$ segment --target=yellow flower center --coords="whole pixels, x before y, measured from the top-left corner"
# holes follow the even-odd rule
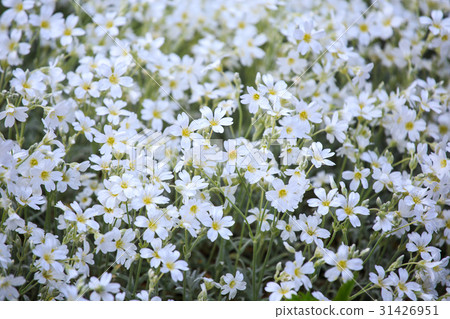
[[[349,216],[353,214],[353,208],[351,207],[345,207],[344,210],[345,213]]]
[[[368,32],[368,28],[369,29],[367,24],[364,23],[359,26],[360,30],[360,31],[364,32]]]
[[[44,253],[43,258],[46,262],[50,264],[51,262],[52,264],[53,259],[51,254],[45,254]]]
[[[405,125],[405,129],[409,131],[413,129],[414,128],[414,124],[411,122],[407,122]]]
[[[278,193],[278,196],[281,198],[283,198],[287,196],[287,191],[285,189],[281,189]]]
[[[45,20],[44,19],[41,23],[41,27],[45,29],[49,28],[50,24],[49,21]]]
[[[83,90],[87,91],[91,89],[90,83],[83,83],[82,88]]]
[[[338,269],[338,270],[342,272],[343,270],[347,268],[347,262],[346,260],[342,260],[338,262],[336,266]]]
[[[148,228],[152,230],[153,231],[155,231],[157,227],[157,224],[152,220],[151,219],[148,223]]]
[[[185,137],[189,137],[190,135],[190,130],[187,128],[183,128],[182,131],[182,136]]]
[[[217,221],[213,221],[215,222],[212,222],[212,226],[211,226],[213,230],[214,230],[218,231],[220,228],[220,226],[218,222]]]
[[[156,118],[161,118],[161,112],[157,111],[159,110],[154,110],[153,113],[153,117]]]
[[[78,222],[83,223],[87,222],[86,221],[86,217],[85,219],[84,215],[77,215],[77,218],[76,218]]]
[[[116,248],[119,249],[123,249],[123,245],[124,245],[123,241],[120,239],[116,241]]]
[[[115,138],[111,136],[112,137],[108,137],[107,142],[108,145],[112,146],[115,142]]]
[[[36,158],[32,158],[30,161],[30,166],[32,167],[37,165],[38,164],[38,160]]]
[[[190,212],[195,215],[198,211],[198,206],[196,205],[192,205],[190,209]]]
[[[299,115],[299,116],[302,121],[306,121],[308,118],[308,114],[304,109]]]
[[[110,75],[109,80],[112,84],[117,85],[119,83],[119,79],[114,73]]]
[[[304,41],[308,43],[312,40],[311,34],[307,33],[305,33],[303,38],[303,42]]]
[[[168,262],[167,264],[166,262],[166,267],[171,271],[175,269],[175,266],[173,262]]]
[[[45,181],[49,179],[50,175],[48,171],[42,171],[41,174],[41,179]]]

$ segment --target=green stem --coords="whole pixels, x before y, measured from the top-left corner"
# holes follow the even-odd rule
[[[136,296],[137,289],[139,278],[141,272],[142,262],[142,258],[139,259],[138,267],[135,280],[134,284],[133,295],[134,296]]]

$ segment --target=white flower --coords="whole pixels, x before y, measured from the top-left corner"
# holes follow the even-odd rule
[[[76,37],[81,36],[85,34],[85,31],[81,28],[77,28],[75,27],[78,22],[79,18],[75,15],[72,14],[67,17],[65,23],[65,27],[61,37],[61,44],[64,45],[68,45],[72,44],[73,41],[73,37]]]
[[[77,231],[80,233],[86,232],[88,230],[87,226],[95,230],[99,230],[99,224],[92,218],[97,215],[95,210],[91,208],[83,212],[81,208],[77,202],[70,203],[70,208],[65,206],[61,202],[57,202],[56,206],[65,210],[64,217],[67,221],[74,222],[77,227]]]
[[[275,178],[272,183],[273,190],[266,192],[266,197],[268,201],[270,201],[272,206],[280,212],[293,211],[298,207],[298,204],[301,199],[302,195],[301,191],[305,192],[301,188],[299,192],[299,186],[295,183],[290,183],[286,186],[281,179]]]
[[[36,3],[32,0],[3,0],[2,5],[9,9],[3,12],[3,16],[4,15],[8,24],[14,20],[20,25],[26,24],[28,21],[28,16],[26,10],[31,10]]]
[[[444,31],[445,28],[450,28],[450,18],[446,17],[448,18],[443,19],[444,13],[440,10],[433,10],[431,13],[431,18],[429,17],[424,16],[420,17],[420,23],[424,25],[428,25],[431,32],[435,36]]]
[[[176,190],[184,196],[182,197],[194,197],[197,193],[198,191],[207,187],[208,185],[209,184],[204,182],[204,179],[199,176],[195,176],[191,178],[188,172],[184,170],[184,171],[180,172],[178,177],[181,179],[177,180],[176,180],[175,184],[176,186]]]
[[[155,186],[150,184],[151,185],[145,185],[145,187],[141,189],[136,192],[137,196],[132,199],[132,207],[137,210],[145,206],[149,210],[153,209],[157,207],[157,205],[169,203],[169,199],[163,196],[160,196],[164,190]]]
[[[134,84],[132,78],[127,76],[123,76],[127,70],[127,65],[122,61],[118,61],[112,67],[107,64],[103,64],[99,66],[99,70],[100,74],[104,77],[99,82],[98,86],[100,91],[110,90],[110,95],[114,98],[118,98],[122,97],[122,91],[121,86],[130,87]]]
[[[181,137],[181,146],[185,149],[189,149],[191,145],[191,140],[196,139],[201,140],[203,137],[199,134],[194,132],[202,127],[200,122],[194,121],[189,124],[189,119],[186,113],[183,113],[178,115],[176,123],[171,127],[171,131],[174,136]]]
[[[314,53],[319,53],[322,47],[320,43],[317,40],[323,37],[325,33],[323,30],[318,30],[320,31],[313,30],[314,25],[313,21],[304,21],[294,32],[294,38],[299,41],[297,51],[302,55],[306,55],[310,50]]]
[[[406,244],[406,249],[410,252],[419,252],[422,259],[429,261],[432,260],[433,256],[440,253],[439,248],[433,247],[427,247],[430,242],[431,242],[432,238],[432,234],[424,232],[420,235],[415,232],[408,235],[410,242]]]
[[[126,17],[116,17],[117,13],[113,11],[109,11],[104,15],[100,14],[96,14],[93,19],[96,25],[98,25],[95,30],[99,36],[106,36],[105,32],[112,36],[116,36],[120,33],[118,27],[126,24]]]
[[[352,271],[357,271],[362,269],[363,264],[362,260],[358,258],[354,258],[350,259],[348,257],[349,251],[349,247],[345,245],[341,245],[338,249],[336,254],[329,250],[325,249],[323,256],[324,261],[329,265],[334,266],[325,272],[325,277],[331,282],[336,280],[340,276],[342,276],[343,282],[346,282],[354,277]]]
[[[279,220],[276,226],[276,228],[282,230],[281,234],[280,235],[281,239],[285,241],[288,240],[291,242],[295,242],[296,240],[296,231],[300,231],[301,230],[300,225],[297,220],[293,217],[289,216],[288,224],[287,222],[283,220]]]
[[[46,238],[46,242],[37,246],[33,251],[33,254],[40,258],[37,263],[42,270],[48,270],[52,268],[61,273],[64,270],[63,265],[59,261],[66,259],[69,252],[66,245],[61,245],[57,239],[50,237],[51,238]]]
[[[234,276],[230,273],[226,274],[223,278],[223,280],[225,284],[221,286],[221,294],[224,295],[229,294],[229,300],[233,299],[236,295],[238,290],[245,290],[246,288],[246,283],[247,282],[243,281],[244,277],[242,273],[238,271],[237,271],[235,276]]]
[[[373,273],[369,273],[369,279],[372,283],[381,288],[381,294],[384,301],[392,301],[392,292],[389,286],[389,279],[384,277],[386,276],[385,271],[382,266],[375,265],[375,268],[378,274]]]
[[[397,138],[405,137],[403,136],[407,135],[409,139],[413,142],[421,138],[420,137],[419,133],[426,129],[426,122],[422,119],[416,119],[416,112],[413,110],[404,107],[402,114],[401,120],[402,120],[401,124],[398,128],[398,133],[400,134]]]
[[[163,127],[163,121],[171,124],[174,120],[173,115],[172,105],[167,101],[154,101],[147,99],[145,99],[142,104],[143,108],[141,112],[142,112],[142,119],[151,121],[152,129],[157,131],[161,131]]]
[[[310,127],[309,123],[303,122],[299,122],[298,118],[294,116],[289,117],[283,117],[279,122],[282,126],[282,130],[279,138],[287,139],[289,143],[290,142],[296,143],[297,138],[303,138],[307,139],[311,138],[307,135],[310,131]]]
[[[269,297],[270,302],[271,301],[278,301],[282,299],[284,297],[287,299],[291,298],[292,296],[295,292],[294,291],[295,283],[291,281],[286,281],[288,282],[282,282],[278,284],[274,282],[270,282],[266,285],[265,290],[266,291],[271,293]]]
[[[361,224],[359,219],[356,215],[369,215],[369,211],[366,207],[358,206],[356,205],[359,203],[360,197],[359,193],[350,192],[347,199],[345,196],[339,194],[336,199],[337,199],[340,208],[336,210],[336,214],[339,221],[342,221],[348,218],[353,227],[359,227]]]
[[[256,221],[257,221],[257,227],[260,227],[260,230],[264,232],[265,231],[269,231],[272,225],[268,222],[273,220],[274,216],[274,215],[267,212],[264,209],[260,210],[261,209],[255,207],[249,210],[250,215],[247,217],[247,221],[250,225],[251,224]]]
[[[334,113],[331,119],[327,116],[324,117],[325,131],[326,129],[327,136],[326,134],[327,140],[331,143],[333,143],[336,138],[340,143],[343,143],[346,137],[345,131],[346,132],[348,128],[348,123],[345,121],[341,121],[339,120],[339,116],[337,112],[334,112]]]
[[[189,270],[188,265],[185,261],[181,260],[177,260],[181,254],[177,251],[161,250],[160,253],[162,263],[161,272],[166,273],[170,272],[172,280],[176,282],[183,280],[183,276],[182,271]]]
[[[268,74],[262,75],[262,79],[264,83],[259,85],[259,89],[262,93],[266,94],[267,93],[270,100],[273,101],[281,99],[289,100],[292,98],[292,94],[287,90],[288,88],[287,84],[284,81],[280,80],[275,83],[274,84],[274,79],[272,75]]]
[[[388,278],[388,283],[390,286],[394,286],[396,290],[397,296],[396,300],[402,300],[405,294],[412,300],[418,300],[414,292],[418,292],[422,290],[420,284],[413,282],[407,282],[409,275],[405,269],[401,268],[398,270],[399,276],[395,272],[391,272]]]
[[[361,183],[363,188],[366,189],[368,188],[368,182],[366,178],[370,175],[370,169],[366,168],[359,170],[356,166],[353,172],[349,171],[344,171],[342,174],[342,178],[346,179],[347,180],[351,180],[350,186],[350,190],[356,191],[358,188],[360,183]]]
[[[53,161],[46,159],[41,162],[30,170],[32,177],[31,181],[34,188],[41,186],[39,185],[44,185],[46,190],[49,192],[55,190],[55,181],[62,181],[62,173],[58,171],[53,171],[56,165]]]
[[[159,238],[155,238],[150,242],[152,249],[148,248],[142,248],[140,252],[142,258],[150,259],[150,266],[156,268],[162,263],[161,255],[166,254],[161,252],[167,250],[172,253],[175,249],[175,246],[172,244],[167,244],[167,245],[163,247],[162,244],[162,240]]]
[[[24,122],[25,122],[28,117],[27,113],[28,109],[27,107],[15,107],[13,104],[7,103],[5,111],[0,112],[0,119],[1,121],[4,117],[5,118],[5,122],[4,126],[6,127],[10,127],[14,126],[15,122],[15,121]]]
[[[334,152],[330,152],[330,149],[323,149],[323,145],[319,142],[313,142],[310,147],[306,149],[307,155],[311,156],[311,159],[312,165],[313,163],[316,168],[320,168],[322,165],[333,166],[336,164],[326,158],[332,157],[335,153]]]
[[[219,108],[214,109],[214,115],[210,107],[205,106],[200,109],[202,114],[206,119],[200,120],[200,126],[205,127],[211,127],[214,132],[223,134],[224,130],[223,126],[229,126],[233,124],[233,119],[230,117],[224,117],[226,112],[226,111]]]
[[[81,111],[76,111],[75,114],[76,120],[78,121],[73,123],[74,130],[80,132],[84,133],[85,136],[88,141],[92,142],[93,138],[93,133],[98,131],[96,131],[93,127],[95,125],[95,121],[92,119],[84,115],[85,114]],[[93,155],[91,156],[95,156],[97,155]]]
[[[114,194],[119,198],[117,199],[125,200],[126,198],[130,199],[136,196],[137,192],[136,188],[140,185],[139,180],[131,174],[126,173],[121,176],[110,176],[110,180],[112,183],[110,190]]]
[[[46,40],[54,39],[59,37],[62,35],[64,28],[64,22],[63,15],[60,11],[54,14],[54,6],[50,4],[44,5],[40,8],[40,16],[33,14],[30,17],[30,24],[38,28],[40,32],[41,37]]]
[[[104,99],[103,101],[106,106],[107,107],[100,107],[96,108],[96,113],[101,116],[104,115],[108,115],[107,119],[111,124],[115,125],[119,124],[120,116],[129,115],[129,112],[123,109],[127,104],[126,102],[119,100],[114,101],[111,99]]]
[[[330,206],[331,207],[337,207],[339,206],[339,202],[337,200],[335,196],[338,191],[338,189],[337,188],[331,189],[326,195],[326,192],[324,188],[314,188],[314,194],[318,197],[316,198],[308,199],[307,203],[311,207],[317,207],[317,213],[321,215],[325,215],[328,214]]]
[[[228,240],[233,233],[227,228],[232,226],[235,222],[231,216],[223,216],[223,208],[220,206],[210,208],[210,213],[199,213],[198,218],[204,226],[208,227],[209,229],[207,233],[207,237],[213,242],[217,239],[218,235],[219,235],[224,239]]]
[[[5,299],[10,300],[17,300],[19,296],[19,293],[15,287],[23,285],[25,283],[25,279],[21,276],[16,277],[13,275],[8,275],[5,277],[0,276],[0,301],[4,301]]]
[[[165,239],[169,234],[167,228],[169,225],[164,217],[164,212],[155,209],[151,209],[147,211],[147,217],[143,216],[137,216],[135,224],[137,227],[141,227],[146,229],[143,235],[143,239],[149,243],[153,241],[155,234],[157,234],[161,239]]]
[[[264,109],[266,109],[270,108],[268,98],[264,97],[264,93],[260,92],[256,90],[252,87],[247,87],[247,90],[248,94],[245,94],[241,96],[241,103],[244,104],[248,104],[249,110],[249,112],[253,114],[257,112],[259,108]]]
[[[46,86],[43,81],[45,77],[43,73],[39,71],[35,71],[30,73],[29,71],[26,72],[19,68],[16,68],[13,72],[14,78],[10,81],[11,86],[19,93],[24,95],[28,99],[38,97],[42,95],[45,90]]]
[[[286,273],[291,276],[294,281],[295,285],[295,290],[298,291],[302,285],[307,290],[312,288],[311,282],[307,275],[313,274],[315,270],[314,267],[313,262],[309,261],[309,262],[304,263],[305,259],[302,252],[295,252],[295,262],[287,261],[285,269]]]
[[[96,131],[94,141],[104,145],[100,148],[100,152],[103,154],[111,153],[112,151],[116,151],[120,153],[125,152],[126,148],[124,143],[126,136],[123,131],[117,131],[113,129],[110,125],[104,125],[104,134]]]
[[[0,43],[4,43],[0,48],[0,60],[6,59],[9,65],[15,66],[20,64],[23,60],[18,55],[25,55],[29,54],[31,46],[30,43],[20,42],[22,35],[22,30],[13,29],[8,37],[8,33],[0,33]]]
[[[90,296],[90,301],[102,301],[100,300],[109,301],[113,301],[114,299],[113,295],[119,292],[120,285],[117,283],[111,283],[112,274],[106,272],[100,277],[100,281],[97,277],[90,277],[89,288],[93,291]]]
[[[299,227],[302,231],[300,236],[300,240],[310,244],[314,241],[318,246],[323,247],[323,243],[320,238],[324,239],[330,237],[330,232],[327,230],[318,226],[321,224],[321,218],[316,215],[307,216],[302,213],[298,221]]]

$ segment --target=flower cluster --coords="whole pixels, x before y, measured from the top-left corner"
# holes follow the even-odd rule
[[[351,290],[348,300],[450,300],[450,277],[448,249],[450,242],[450,5],[444,1],[422,1],[378,0],[371,5],[362,0],[321,0],[317,1],[277,0],[110,1],[0,0],[0,300],[227,300],[334,299],[343,285]]]

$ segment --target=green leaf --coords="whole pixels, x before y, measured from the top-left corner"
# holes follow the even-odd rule
[[[332,300],[337,301],[348,301],[351,293],[353,289],[355,284],[355,280],[351,280],[341,286],[338,291],[334,299]]]

